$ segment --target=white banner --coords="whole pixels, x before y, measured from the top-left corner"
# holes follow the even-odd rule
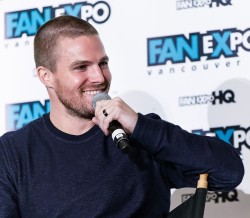
[[[2,76],[0,88],[1,95],[0,102],[0,134],[20,128],[49,110],[49,103],[46,90],[36,76],[33,55],[33,43],[34,35],[40,26],[48,20],[61,14],[68,14],[80,17],[89,21],[97,28],[103,41],[110,60],[110,66],[113,77],[110,95],[123,97],[136,111],[144,113],[153,112],[158,113],[162,118],[179,125],[190,132],[205,135],[214,135],[230,143],[240,151],[245,167],[245,176],[243,181],[235,192],[239,195],[234,199],[227,196],[215,203],[213,199],[208,202],[205,217],[213,217],[212,212],[216,211],[218,217],[247,218],[250,211],[246,203],[250,200],[250,122],[248,96],[250,92],[250,29],[249,16],[250,2],[238,0],[176,0],[134,1],[130,0],[78,1],[57,0],[52,2],[48,0],[36,1],[0,0],[0,34],[1,40],[0,47]],[[173,207],[182,202],[174,199],[180,198],[183,194],[176,191],[173,196]],[[217,193],[218,200],[223,196]],[[222,215],[226,211],[228,215]]]

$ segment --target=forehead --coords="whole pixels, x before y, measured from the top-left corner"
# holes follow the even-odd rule
[[[90,36],[81,36],[73,38],[66,37],[62,37],[58,39],[56,47],[56,51],[59,56],[71,56],[73,57],[79,55],[89,56],[92,55],[105,55],[105,50],[102,42],[99,36],[97,35],[92,35]]]

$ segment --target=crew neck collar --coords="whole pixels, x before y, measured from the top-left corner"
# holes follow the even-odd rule
[[[87,132],[80,135],[74,135],[66,133],[62,131],[55,127],[51,121],[48,113],[43,116],[44,118],[45,125],[47,126],[49,131],[56,136],[65,140],[72,141],[82,141],[87,139],[97,132],[99,130],[100,132],[100,128],[96,125],[95,125],[88,131]]]

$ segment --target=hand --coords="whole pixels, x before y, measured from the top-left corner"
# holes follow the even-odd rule
[[[96,102],[95,116],[92,120],[95,124],[99,126],[105,134],[106,135],[110,134],[109,133],[108,129],[109,125],[113,120],[117,120],[123,127],[126,133],[131,134],[133,131],[135,127],[138,118],[138,114],[130,107],[120,98],[116,97],[110,100],[101,100]],[[105,116],[103,112],[104,108],[105,109],[108,115]]]

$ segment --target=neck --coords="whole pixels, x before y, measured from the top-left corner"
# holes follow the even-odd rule
[[[58,129],[68,134],[75,135],[80,135],[86,132],[92,128],[95,124],[92,121],[92,120],[81,118],[74,116],[71,115],[67,113],[60,113],[57,111],[51,110],[50,113],[50,119],[54,126]]]

